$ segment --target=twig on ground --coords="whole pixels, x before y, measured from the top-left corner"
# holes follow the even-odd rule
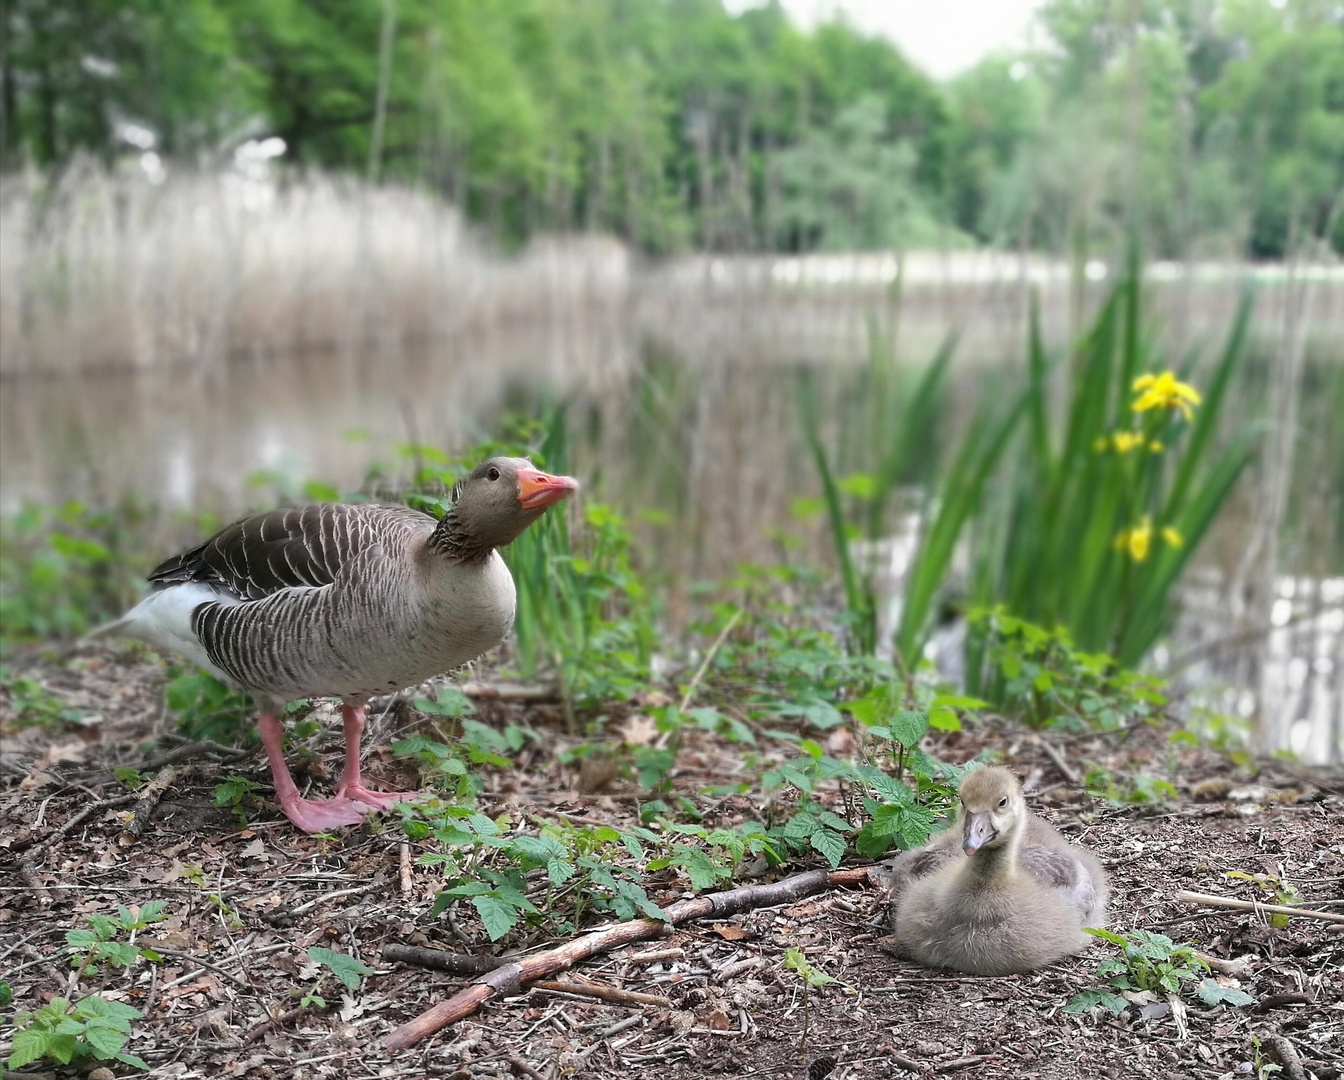
[[[1070,784],[1077,785],[1081,778],[1078,772],[1066,760],[1058,749],[1049,741],[1041,738],[1040,745],[1046,755]]]
[[[247,756],[254,752],[250,749],[228,747],[210,740],[198,740],[139,762],[117,767],[133,769],[140,772],[145,772],[196,758],[210,756],[220,756],[228,758],[237,758]],[[115,779],[115,772],[103,772],[90,775],[79,774],[80,779],[89,784],[108,783]]]
[[[531,1078],[531,1080],[547,1080],[544,1076],[533,1068],[520,1058],[514,1055],[506,1055],[504,1059],[510,1067],[516,1074]]]
[[[679,712],[683,712],[689,707],[708,668],[729,634],[745,614],[745,608],[739,608],[729,619],[719,633],[694,674],[684,693],[679,706]]]
[[[685,950],[680,947],[667,948],[634,953],[618,958],[633,964],[647,964],[669,960],[685,958]]]
[[[1177,893],[1175,898],[1177,902],[1224,908],[1233,910],[1258,913],[1262,912],[1312,918],[1323,921],[1344,924],[1344,915],[1291,906],[1265,904],[1253,901],[1246,901],[1209,894],[1183,891]]]
[[[127,847],[134,845],[141,837],[161,799],[164,791],[177,780],[180,771],[175,765],[169,765],[136,793],[139,797],[135,805],[132,817],[118,838],[119,847]]]
[[[1291,991],[1267,995],[1259,1001],[1254,1010],[1257,1013],[1264,1013],[1275,1009],[1298,1004],[1309,1005],[1315,1002],[1314,995],[1306,992]]]
[[[411,864],[409,843],[401,842],[399,850],[400,888],[402,896],[409,897],[413,891],[413,877]]]
[[[509,957],[479,956],[449,952],[441,949],[396,943],[388,943],[381,949],[381,957],[384,961],[405,963],[462,976],[481,975],[512,962]]]
[[[39,856],[89,818],[100,811],[120,807],[138,800],[139,795],[132,793],[99,800],[88,804],[69,818],[66,822],[45,839],[29,848],[24,854],[23,862],[35,864]]]
[[[928,1064],[909,1057],[899,1052],[893,1051],[889,1055],[890,1060],[905,1069],[915,1072],[923,1072],[931,1068]]]
[[[721,918],[747,910],[790,903],[832,887],[865,884],[868,878],[867,867],[832,872],[810,871],[767,884],[758,884],[678,901],[665,910],[666,920],[642,919],[610,925],[570,941],[553,950],[529,956],[488,973],[462,991],[392,1032],[385,1042],[389,1050],[400,1050],[472,1013],[492,997],[518,994],[523,984],[566,969],[589,957],[637,941],[659,936],[668,927],[709,916]]]
[[[1292,1043],[1285,1037],[1279,1034],[1266,1036],[1264,1041],[1283,1067],[1286,1080],[1307,1080],[1307,1075],[1301,1059]]]
[[[1220,974],[1241,978],[1249,978],[1253,973],[1254,956],[1246,955],[1229,960],[1200,953],[1196,953],[1196,957],[1214,971]]]
[[[537,980],[531,984],[532,988],[600,999],[623,1004],[638,1005],[647,1005],[666,1008],[672,1008],[672,1003],[663,996],[628,991],[600,984],[552,980]]]
[[[194,964],[199,968],[211,971],[230,981],[241,988],[250,992],[254,989],[251,984],[241,977],[227,971],[210,961],[188,952],[158,946],[149,943],[146,947],[163,956],[179,959]]]
[[[968,1055],[935,1065],[935,1072],[949,1072],[980,1064],[990,1059],[988,1055]]]
[[[553,685],[501,684],[490,684],[469,682],[458,687],[465,697],[481,700],[493,700],[524,703],[540,703],[557,701],[560,697],[559,688]]]

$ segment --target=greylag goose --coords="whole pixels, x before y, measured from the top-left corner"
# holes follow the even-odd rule
[[[900,950],[920,963],[981,975],[1001,975],[1029,971],[1084,949],[1090,940],[1081,928],[1103,925],[1108,888],[1106,875],[1097,859],[1081,846],[1069,844],[1050,824],[1028,811],[1016,778],[1006,768],[994,767],[969,772],[962,780],[956,823],[922,848],[905,853],[892,863],[894,928]]]
[[[497,549],[512,542],[548,508],[579,488],[576,479],[539,472],[523,459],[493,457],[456,484],[451,505],[441,520],[403,506],[371,504],[318,504],[259,513],[228,526],[198,546],[165,561],[150,574],[151,593],[122,618],[96,632],[135,638],[173,651],[258,701],[258,727],[282,810],[296,827],[310,833],[359,822],[370,809],[383,809],[416,793],[375,793],[361,783],[360,748],[367,701],[372,695],[400,690],[467,663],[499,644],[513,626],[516,598],[514,582]],[[303,800],[283,759],[279,711],[287,701],[313,696],[339,696],[343,702],[346,763],[333,799]]]

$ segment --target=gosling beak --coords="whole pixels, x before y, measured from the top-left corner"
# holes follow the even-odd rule
[[[966,855],[972,856],[983,846],[996,838],[997,834],[991,823],[990,814],[986,812],[968,814],[964,829],[963,850]]]
[[[544,509],[557,503],[579,488],[579,482],[572,477],[552,475],[526,467],[517,469],[518,499],[521,507],[526,510]]]

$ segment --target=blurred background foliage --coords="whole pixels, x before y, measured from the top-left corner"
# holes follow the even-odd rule
[[[4,14],[2,144],[7,165],[59,166],[85,151],[107,159],[142,150],[203,166],[260,133],[281,138],[294,169],[319,167],[416,182],[451,199],[507,243],[542,230],[596,229],[616,234],[649,251],[843,249],[987,243],[1055,250],[1117,250],[1120,238],[1138,229],[1153,256],[1282,256],[1321,243],[1344,252],[1344,15],[1331,0],[1047,0],[1037,14],[1045,39],[1036,51],[992,56],[946,84],[935,83],[883,38],[865,35],[839,17],[804,32],[773,2],[732,15],[716,0],[179,0],[8,0]]]

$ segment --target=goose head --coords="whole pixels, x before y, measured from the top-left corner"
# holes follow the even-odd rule
[[[485,461],[457,484],[452,512],[456,528],[475,546],[485,550],[506,546],[524,531],[549,507],[559,502],[578,489],[578,481],[571,477],[552,475],[535,469],[528,460],[520,458],[496,457]]]
[[[966,855],[971,856],[982,850],[989,850],[1009,843],[1022,824],[1025,812],[1025,805],[1018,782],[1008,768],[990,767],[967,773],[959,786],[960,806],[959,816],[963,839],[962,848]]]

